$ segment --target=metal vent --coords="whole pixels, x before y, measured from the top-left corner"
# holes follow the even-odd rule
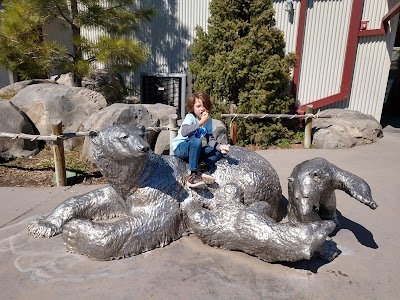
[[[180,113],[181,117],[185,115],[186,84],[186,74],[158,74],[154,75],[142,74],[141,77],[141,102],[144,104],[151,104],[160,103],[176,107]]]

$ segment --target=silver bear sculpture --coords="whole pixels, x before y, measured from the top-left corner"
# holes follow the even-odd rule
[[[341,169],[329,162],[323,158],[316,158],[302,162],[296,166],[288,180],[288,219],[300,222],[305,222],[323,220],[333,220],[338,223],[336,215],[336,202],[335,189],[341,190],[357,200],[373,209],[378,207],[377,203],[373,200],[370,187],[363,179],[347,171]]]
[[[92,132],[91,136],[93,144],[94,157],[103,174],[109,181],[109,185],[77,197],[69,198],[58,206],[47,216],[36,220],[29,225],[28,232],[35,237],[50,237],[61,233],[68,251],[83,254],[98,260],[107,260],[135,255],[166,245],[179,238],[187,231],[192,230],[206,244],[227,249],[238,250],[254,255],[265,261],[294,261],[311,258],[314,252],[318,250],[337,225],[331,220],[302,223],[292,222],[280,223],[276,221],[281,193],[281,189],[277,173],[267,161],[256,153],[241,147],[232,147],[229,155],[219,161],[211,171],[216,180],[215,184],[207,188],[192,190],[187,188],[184,183],[188,168],[187,163],[173,156],[161,156],[153,153],[144,138],[145,132],[144,127],[136,127],[125,125],[116,125],[99,132]],[[100,220],[118,217],[114,222],[105,223]]]

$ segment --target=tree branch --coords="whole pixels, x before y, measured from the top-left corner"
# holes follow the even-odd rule
[[[59,13],[64,20],[72,26],[74,26],[73,22],[66,16],[65,15],[61,9],[62,8],[58,5],[57,1],[54,0],[50,0],[56,7]]]

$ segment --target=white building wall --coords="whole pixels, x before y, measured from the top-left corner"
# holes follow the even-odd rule
[[[285,11],[285,1],[278,0],[274,0],[273,5],[275,12],[276,27],[283,31],[286,43],[285,54],[291,52],[296,53],[296,45],[298,29],[299,22],[300,6],[301,5],[299,0],[293,2],[294,6],[294,11],[291,13]]]
[[[339,92],[341,83],[351,10],[353,1],[335,0],[308,0],[303,2],[307,7],[304,43],[301,64],[298,91],[298,106],[333,95]],[[126,79],[136,85],[140,86],[140,73],[187,73],[187,61],[190,57],[189,50],[190,45],[195,35],[195,27],[200,26],[206,30],[209,13],[209,4],[212,0],[182,0],[164,1],[152,1],[158,13],[152,22],[143,24],[137,36],[140,41],[149,48],[151,54],[148,61],[140,67],[134,75],[127,74]],[[385,36],[360,37],[358,45],[350,98],[346,100],[327,106],[332,107],[355,109],[372,115],[379,120],[383,104],[388,74],[390,66],[390,55],[392,51],[398,19],[398,15],[390,23],[389,33]],[[296,51],[296,46],[301,0],[294,0],[294,10],[292,15],[285,11],[285,1],[279,0],[274,0],[273,4],[276,12],[276,26],[284,32],[286,43],[285,53]],[[362,19],[368,21],[368,29],[380,28],[382,18],[399,0],[365,0]],[[72,42],[68,29],[58,24],[50,24],[44,28],[45,39],[61,41],[72,53]],[[100,32],[89,28],[83,28],[82,32],[84,36],[90,39],[95,39]],[[0,87],[10,84],[8,72],[0,69]]]
[[[301,63],[298,89],[297,94],[297,105],[300,106],[339,93],[341,89],[341,84],[346,50],[352,5],[352,1],[333,0],[321,1],[307,0],[307,6]]]
[[[389,24],[389,29],[387,35],[360,37],[359,40],[350,97],[349,101],[343,101],[342,105],[352,110],[357,110],[373,116],[380,121],[387,83],[390,66],[390,58],[393,48],[398,21],[398,14]],[[365,0],[362,20],[369,21],[368,25],[368,29],[376,29],[380,28],[382,19],[393,6],[398,3],[398,0],[383,1]]]

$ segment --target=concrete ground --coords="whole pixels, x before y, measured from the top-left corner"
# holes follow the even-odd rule
[[[95,189],[99,186],[77,186],[58,188],[0,188],[0,299],[400,299],[399,215],[400,209],[399,193],[400,147],[400,133],[393,129],[375,144],[343,150],[273,150],[259,151],[274,167],[280,177],[284,195],[287,198],[287,178],[295,166],[305,160],[316,157],[324,157],[341,168],[360,176],[368,182],[379,207],[374,211],[361,204],[341,191],[337,191],[339,217],[342,227],[332,238],[341,253],[332,263],[315,258],[295,263],[267,263],[243,253],[217,249],[204,245],[194,236],[185,237],[165,247],[123,260],[102,262],[66,252],[60,235],[49,239],[34,239],[27,235],[27,226],[34,219],[49,212],[65,199]]]

